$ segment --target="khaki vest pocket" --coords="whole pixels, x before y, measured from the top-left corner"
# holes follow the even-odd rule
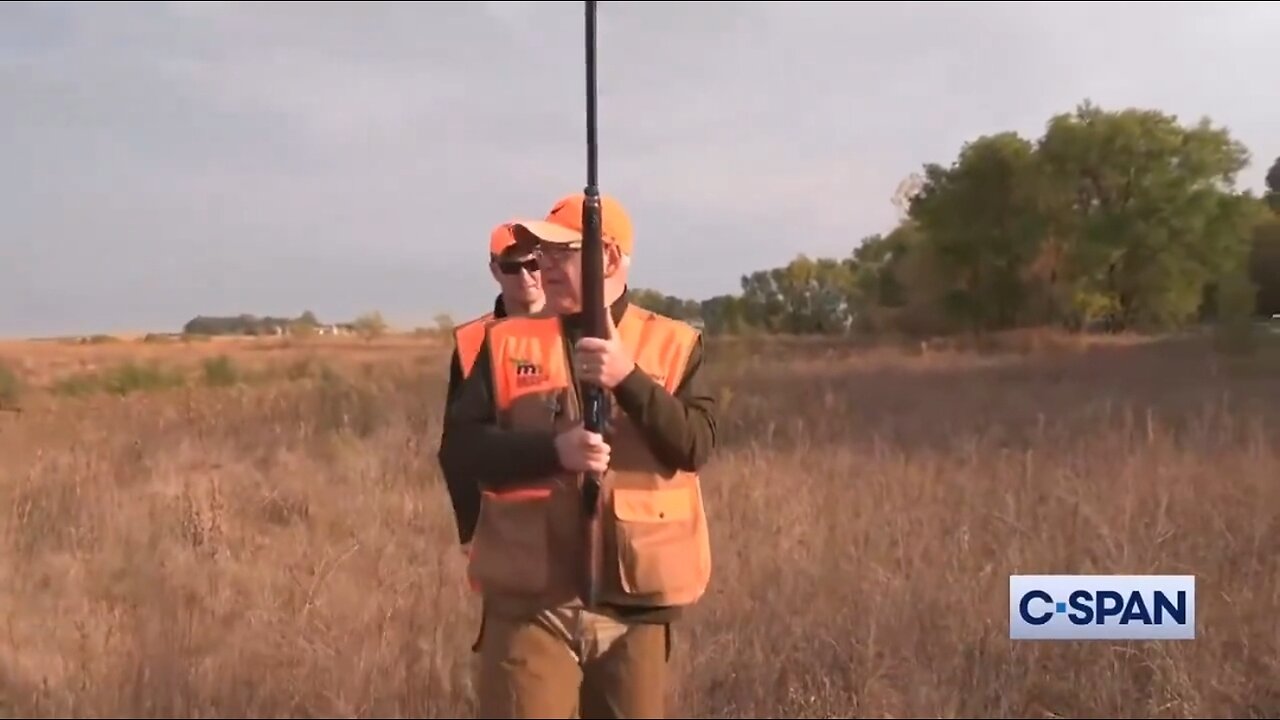
[[[698,524],[692,488],[682,487],[666,489],[646,489],[616,488],[613,493],[613,516],[616,526],[619,571],[622,590],[635,600],[665,604],[668,598],[683,596],[699,583],[701,572],[697,542]]]
[[[476,532],[473,539],[469,573],[471,580],[486,592],[528,595],[535,595],[545,591],[549,583],[549,505],[552,492],[547,488],[520,488],[506,491],[487,491],[483,492]]]

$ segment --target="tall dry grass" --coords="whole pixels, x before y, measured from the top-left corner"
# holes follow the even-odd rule
[[[1227,363],[1196,341],[1001,355],[839,351],[821,344],[722,343],[711,348],[709,375],[722,400],[720,452],[705,475],[716,562],[711,594],[676,630],[674,711],[707,717],[1280,717],[1280,367],[1272,357]],[[461,561],[436,464],[445,356],[423,343],[360,356],[337,349],[269,371],[278,353],[238,351],[232,370],[190,364],[188,381],[123,387],[91,383],[71,393],[7,348],[9,364],[30,376],[21,414],[0,413],[0,577],[0,716],[466,717],[473,712],[470,644],[477,630],[476,602],[464,589]],[[1007,576],[1018,572],[1194,573],[1198,584],[1198,638],[1191,642],[1018,643],[1007,640]],[[161,360],[181,362],[181,347]]]

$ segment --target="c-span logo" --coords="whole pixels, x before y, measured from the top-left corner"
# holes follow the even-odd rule
[[[1017,640],[1189,640],[1195,638],[1195,577],[1190,575],[1011,575],[1010,580],[1010,638]]]

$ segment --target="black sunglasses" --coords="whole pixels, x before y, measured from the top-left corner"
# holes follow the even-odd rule
[[[522,270],[532,273],[539,271],[539,264],[537,258],[531,258],[524,260],[502,260],[498,261],[498,267],[503,274],[512,275],[516,275]]]

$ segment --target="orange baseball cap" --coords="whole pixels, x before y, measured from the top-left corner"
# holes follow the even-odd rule
[[[557,244],[573,244],[582,242],[582,214],[585,197],[582,192],[566,196],[557,202],[548,213],[544,220],[523,220],[510,223],[529,232],[541,241]],[[629,214],[617,200],[607,195],[601,195],[601,234],[603,242],[615,244],[625,253],[629,255],[633,253],[633,229]]]
[[[512,246],[517,242],[510,222],[505,222],[495,227],[491,232],[489,244],[489,253],[495,256],[499,255]]]

